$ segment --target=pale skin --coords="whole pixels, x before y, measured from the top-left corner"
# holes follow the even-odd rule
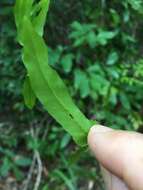
[[[101,165],[101,167],[104,179],[106,186],[106,190],[143,190],[143,134],[138,133],[134,132],[130,132],[118,130],[113,130],[109,128],[102,126],[94,126],[90,129],[88,137],[88,143],[91,150],[93,154],[94,154]]]

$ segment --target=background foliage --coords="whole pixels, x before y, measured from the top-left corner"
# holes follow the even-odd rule
[[[118,1],[112,0],[78,0],[80,1],[72,0],[67,1],[63,0],[52,0],[46,26],[44,38],[48,42],[49,48],[49,62],[58,72],[65,81],[72,96],[79,107],[90,119],[95,119],[101,123],[110,127],[131,130],[141,130],[143,122],[143,106],[142,102],[143,92],[143,61],[142,52],[143,34],[142,30],[143,26],[143,4],[141,0],[124,0]],[[9,186],[19,189],[24,189],[28,174],[32,165],[34,165],[31,175],[33,183],[28,183],[28,187],[32,190],[37,181],[37,177],[40,173],[38,161],[42,163],[43,171],[39,189],[44,190],[52,189],[67,190],[103,189],[102,182],[97,164],[87,151],[79,150],[72,141],[69,135],[64,132],[49,116],[38,102],[33,111],[25,107],[22,95],[23,81],[25,74],[25,70],[21,61],[20,52],[20,48],[17,44],[16,39],[16,31],[13,16],[13,0],[1,0],[0,5],[0,95],[0,183],[0,189],[8,190]]]

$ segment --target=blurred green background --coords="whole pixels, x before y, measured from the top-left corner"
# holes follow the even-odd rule
[[[122,0],[118,1],[114,0],[51,0],[50,9],[46,24],[44,37],[49,47],[49,62],[53,68],[55,68],[64,80],[75,102],[88,118],[95,119],[100,123],[116,129],[133,130],[137,130],[142,131],[143,123],[143,44],[143,0]],[[38,102],[33,110],[30,110],[25,107],[22,94],[23,82],[26,73],[21,60],[21,47],[17,44],[16,37],[16,30],[13,15],[13,10],[14,0],[1,0],[0,3],[0,190],[100,190],[104,190],[103,183],[99,170],[99,167],[95,160],[90,154],[88,150],[81,150],[74,144],[71,138],[44,110]]]

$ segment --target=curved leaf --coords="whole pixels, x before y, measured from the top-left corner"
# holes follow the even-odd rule
[[[34,18],[29,16],[27,13],[23,18],[20,23],[21,27],[20,33],[20,38],[19,42],[23,45],[23,61],[25,66],[27,70],[30,81],[29,86],[31,85],[32,89],[31,89],[47,111],[54,117],[56,121],[60,123],[63,127],[73,138],[78,145],[83,146],[87,145],[87,137],[89,129],[91,125],[90,121],[86,118],[73,102],[64,83],[59,76],[56,71],[52,69],[48,63],[48,49],[42,37],[42,30],[44,25],[46,12],[47,12],[49,4],[49,0],[41,0],[38,4],[34,4],[34,8],[30,4],[31,10],[31,13],[33,13],[35,7],[41,6],[39,12]],[[23,0],[17,0],[17,2],[21,2]],[[27,12],[29,13],[29,8]],[[45,9],[44,4],[46,7]],[[16,10],[19,8],[15,9]]]

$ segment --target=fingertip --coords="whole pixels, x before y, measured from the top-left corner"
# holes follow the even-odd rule
[[[90,148],[92,152],[103,167],[105,168],[113,174],[126,181],[127,185],[132,189],[137,189],[142,190],[143,184],[143,177],[142,173],[143,167],[142,163],[143,157],[143,135],[139,134],[139,133],[123,131],[119,130],[114,130],[104,126],[96,125],[91,128],[88,135],[88,143]]]
[[[119,173],[121,173],[120,160],[121,160],[119,154],[120,156],[120,140],[122,135],[119,134],[122,132],[118,131],[117,131],[107,127],[99,125],[98,126],[96,125],[91,128],[88,135],[88,141],[89,147],[91,151],[95,156],[97,159],[104,167],[112,172]],[[116,167],[117,166],[119,167]]]
[[[88,137],[88,144],[92,151],[92,148],[94,152],[94,149],[93,149],[96,143],[98,143],[98,140],[100,140],[100,137],[102,139],[105,133],[106,135],[106,132],[110,132],[114,130],[112,129],[102,125],[96,125],[92,126],[89,132]]]

